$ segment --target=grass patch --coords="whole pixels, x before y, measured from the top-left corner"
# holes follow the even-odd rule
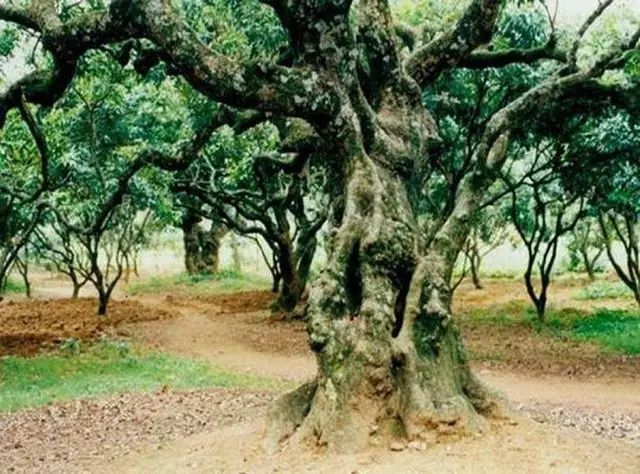
[[[177,389],[197,389],[217,387],[282,388],[284,383],[276,380],[214,369],[204,362],[162,353],[145,352],[132,349],[128,344],[103,341],[85,348],[73,340],[62,345],[59,351],[42,354],[34,358],[8,357],[0,359],[0,412],[13,411],[29,407],[40,406],[53,402],[102,395],[136,391],[154,391],[166,387]]]
[[[233,292],[266,289],[270,283],[268,279],[260,275],[242,273],[231,270],[222,270],[216,274],[191,275],[184,273],[154,277],[129,284],[126,291],[130,295],[138,295],[170,291],[194,297]]]
[[[9,278],[5,285],[5,294],[18,294],[26,292],[26,287],[22,281],[13,279],[14,278]]]
[[[530,304],[518,302],[511,302],[506,305],[473,311],[465,314],[466,324],[480,326],[525,326],[539,334],[550,337],[557,337],[582,342],[592,342],[598,344],[604,352],[613,353],[620,353],[633,356],[640,355],[640,311],[617,310],[602,308],[592,312],[571,308],[556,309],[548,307],[546,315],[546,320],[543,324],[538,321],[535,311]]]
[[[600,346],[611,352],[623,353],[629,355],[640,355],[640,314],[619,310],[612,310],[604,309],[596,312],[590,316],[574,322],[571,329],[572,336],[577,340],[581,340],[597,342]]]
[[[596,281],[581,289],[578,294],[577,299],[584,300],[610,299],[621,298],[630,298],[633,296],[631,291],[621,282],[600,281]]]

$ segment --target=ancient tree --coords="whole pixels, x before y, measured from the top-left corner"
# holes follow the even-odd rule
[[[173,72],[206,97],[239,109],[249,109],[307,121],[313,132],[300,141],[315,140],[333,173],[328,264],[311,290],[308,312],[310,345],[317,355],[318,373],[316,379],[280,400],[271,415],[269,437],[277,441],[288,435],[341,449],[366,444],[375,433],[400,432],[410,438],[427,438],[443,432],[475,429],[497,408],[493,397],[472,374],[450,308],[449,273],[468,235],[469,221],[504,161],[511,131],[543,116],[547,107],[593,89],[605,100],[628,93],[625,83],[602,85],[598,80],[608,69],[624,67],[627,51],[637,47],[640,30],[634,31],[612,50],[578,61],[582,36],[600,13],[591,16],[568,51],[558,50],[552,28],[548,42],[529,49],[484,48],[492,40],[504,1],[498,0],[472,0],[454,27],[427,42],[394,23],[388,0],[262,0],[287,36],[279,57],[232,58],[216,47],[215,30],[200,38],[173,2],[162,0],[112,0],[107,7],[96,1],[92,10],[69,8],[61,16],[55,0],[36,0],[28,4],[2,2],[0,18],[36,33],[51,58],[51,67],[28,74],[0,97],[0,126],[7,111],[19,105],[21,99],[47,107],[62,97],[74,76],[79,59],[89,50],[132,40],[145,40],[124,45],[139,58],[147,54],[170,65]],[[458,67],[483,68],[547,59],[552,62],[547,77],[503,106],[486,121],[452,205],[435,232],[426,239],[415,214],[415,174],[428,172],[430,144],[438,132],[433,118],[422,102],[422,91],[446,71]]]

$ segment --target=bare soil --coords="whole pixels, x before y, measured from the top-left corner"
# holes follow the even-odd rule
[[[157,321],[171,317],[170,313],[160,308],[150,309],[135,301],[114,301],[110,304],[108,317],[98,317],[96,313],[96,299],[82,298],[76,300],[68,299],[5,301],[0,303],[0,355],[16,355],[29,356],[71,338],[88,341],[97,339],[106,334],[115,334],[124,324],[145,321]]]
[[[263,409],[274,397],[274,393],[218,389],[212,390],[184,392],[169,391],[146,394],[126,394],[104,398],[74,401],[0,416],[0,472],[76,472],[84,470],[88,464],[95,465],[137,452],[151,446],[158,447],[174,440],[209,431],[222,426],[228,426],[262,416]]]
[[[389,440],[372,440],[372,448],[362,453],[328,456],[315,448],[300,451],[291,446],[270,457],[261,448],[263,411],[274,393],[218,390],[128,395],[76,402],[0,416],[0,471],[37,472],[429,472],[481,473],[540,472],[640,472],[640,372],[637,358],[604,357],[596,347],[544,336],[528,330],[466,324],[464,311],[525,298],[511,282],[494,282],[480,292],[463,287],[456,304],[467,345],[476,358],[475,366],[482,380],[504,392],[521,416],[511,421],[497,422],[481,437],[469,437],[428,445],[389,444]],[[192,300],[173,295],[138,298],[134,303],[140,317],[122,318],[114,330],[153,348],[201,358],[218,367],[300,382],[315,374],[315,360],[307,345],[304,323],[284,321],[266,310],[273,296],[267,292],[251,292]],[[574,304],[572,285],[559,286],[554,300],[567,307]],[[66,321],[55,306],[46,306],[58,322]],[[49,320],[42,310],[30,324]],[[21,316],[25,317],[36,302],[26,302]],[[0,320],[0,331],[4,331],[4,315],[5,303]],[[87,314],[95,319],[93,301]]]
[[[486,473],[631,473],[636,474],[640,468],[640,451],[619,442],[599,439],[577,433],[553,431],[526,420],[496,426],[478,437],[470,437],[429,445],[381,445],[362,452],[349,454],[328,453],[318,450],[299,450],[294,447],[286,447],[278,454],[271,456],[265,455],[261,448],[261,435],[264,427],[259,419],[186,438],[158,450],[153,449],[98,467],[97,472],[138,472],[172,473],[181,472],[214,473],[295,473],[306,472],[329,473],[467,473],[471,474]]]

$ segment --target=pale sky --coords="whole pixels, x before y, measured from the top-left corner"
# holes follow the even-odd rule
[[[558,9],[558,20],[565,22],[569,22],[573,23],[582,20],[591,12],[595,9],[598,4],[598,0],[548,0],[547,2],[553,12],[557,4]],[[635,13],[640,15],[640,0],[614,0],[614,3],[608,8],[612,11],[619,8],[629,8]]]

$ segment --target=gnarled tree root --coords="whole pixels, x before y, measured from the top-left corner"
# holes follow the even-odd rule
[[[324,386],[313,380],[282,396],[273,404],[267,416],[265,448],[269,453],[275,453],[285,444],[300,444],[309,447],[326,447],[332,451],[353,451],[394,441],[408,442],[417,441],[432,443],[443,437],[462,436],[486,431],[490,420],[507,420],[510,413],[505,400],[469,373],[460,395],[451,397],[435,406],[432,402],[416,403],[414,396],[403,389],[380,399],[360,397],[358,402],[351,402],[341,407],[329,402]]]

